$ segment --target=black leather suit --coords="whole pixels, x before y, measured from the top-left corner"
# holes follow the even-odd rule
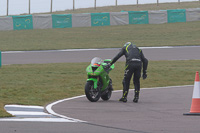
[[[125,67],[124,78],[122,84],[123,82],[123,97],[125,97],[126,98],[128,94],[130,83],[131,78],[134,73],[133,79],[133,81],[135,88],[135,93],[136,95],[137,93],[139,98],[140,86],[140,80],[142,67],[143,65],[143,73],[146,73],[147,68],[148,64],[148,60],[144,57],[142,50],[137,47],[131,43],[129,42],[127,43],[126,43],[119,53],[112,59],[111,64],[114,64],[121,56],[125,55],[126,59],[126,63]]]

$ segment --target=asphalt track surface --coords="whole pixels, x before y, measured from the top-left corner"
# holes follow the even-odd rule
[[[94,57],[99,57],[103,59],[112,58],[119,52],[119,48],[116,48],[112,49],[87,49],[81,50],[83,49],[65,50],[59,50],[39,51],[25,51],[27,52],[21,51],[12,51],[2,52],[2,65],[17,64],[29,64],[50,63],[54,63],[75,62],[90,62],[90,60]],[[193,46],[187,47],[157,47],[151,48],[153,47],[145,48],[140,48],[143,49],[143,50],[144,55],[149,59],[147,60],[185,60],[196,59],[200,59],[199,53],[200,49],[200,46]],[[120,61],[124,61],[126,59],[122,57],[121,59],[120,57]]]
[[[108,131],[112,130],[111,131],[127,133],[131,132],[134,133],[190,133],[198,133],[200,130],[199,124],[200,120],[198,116],[183,116],[183,113],[188,113],[190,108],[191,103],[191,99],[193,88],[193,86],[182,86],[178,87],[155,88],[147,89],[142,89],[141,92],[139,103],[133,103],[133,90],[131,90],[128,99],[128,103],[123,103],[118,101],[122,94],[122,92],[115,92],[112,97],[109,101],[103,101],[101,100],[96,103],[92,103],[88,101],[86,97],[79,98],[72,100],[62,102],[53,106],[53,110],[58,113],[62,115],[71,117],[79,119],[86,121],[86,125],[101,127],[107,128]]]
[[[131,90],[129,94],[127,103],[122,103],[117,100],[122,96],[122,92],[113,92],[111,99],[105,102],[101,100],[95,103],[90,102],[84,97],[76,98],[58,103],[52,107],[53,111],[61,115],[81,120],[86,122],[67,123],[29,122],[0,122],[0,132],[5,133],[103,133],[101,132],[110,133],[189,133],[196,133],[200,131],[200,125],[199,127],[200,120],[198,116],[183,116],[183,113],[189,112],[191,101],[193,86],[184,86],[180,87],[158,88],[143,89],[142,88],[139,103],[133,103],[133,91]],[[88,50],[78,51],[74,50],[54,51],[43,51],[25,52],[21,51],[15,52],[2,52],[2,65],[17,64],[47,63],[76,62],[89,62],[93,57],[97,56],[103,58],[111,58],[117,54],[119,50],[117,49],[103,49],[99,50]],[[150,60],[179,60],[200,59],[199,53],[200,47],[187,47],[151,48],[144,48],[143,51],[146,57]],[[120,59],[124,61],[124,58]]]

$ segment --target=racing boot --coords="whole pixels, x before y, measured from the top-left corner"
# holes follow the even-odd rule
[[[122,98],[118,99],[120,100],[118,101],[127,102],[127,92],[126,90],[123,94]]]
[[[139,97],[139,91],[135,91],[135,95],[133,101],[134,103],[138,103]]]
[[[127,98],[125,97],[123,97],[119,99],[119,101],[126,102],[127,102]]]

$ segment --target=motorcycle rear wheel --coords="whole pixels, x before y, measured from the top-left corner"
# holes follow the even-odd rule
[[[93,82],[89,81],[91,82],[87,82],[85,86],[85,93],[88,100],[92,102],[97,102],[100,98],[101,95],[99,90],[97,89],[99,88],[95,89],[94,88]]]
[[[101,99],[105,101],[109,100],[111,96],[112,92],[111,90],[108,90],[108,92],[101,96]]]

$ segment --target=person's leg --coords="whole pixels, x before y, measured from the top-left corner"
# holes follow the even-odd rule
[[[123,85],[123,94],[121,99],[118,100],[120,101],[127,102],[127,97],[129,90],[130,82],[133,72],[133,70],[129,68],[131,68],[131,65],[127,65],[125,69],[124,78],[122,83]]]
[[[122,84],[123,84],[123,93],[122,98],[119,99],[119,101],[127,102],[127,97],[129,89],[127,89],[127,86],[129,86],[127,83],[127,79],[126,81],[124,77]],[[129,83],[130,85],[130,80]]]
[[[133,81],[135,89],[135,93],[134,97],[133,102],[136,102],[137,103],[139,98],[140,88],[140,84],[141,70],[141,65],[137,65],[135,70],[134,73]]]

